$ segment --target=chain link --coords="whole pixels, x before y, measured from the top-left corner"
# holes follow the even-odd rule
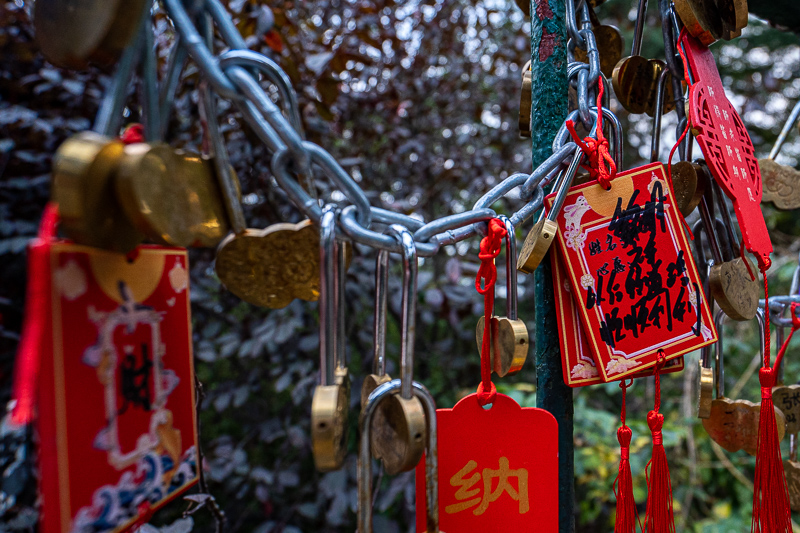
[[[187,54],[195,63],[212,90],[219,96],[232,102],[271,153],[271,169],[278,184],[297,207],[314,223],[319,224],[321,211],[312,176],[314,167],[340,190],[349,203],[341,212],[338,220],[339,230],[354,241],[375,248],[398,253],[402,251],[396,239],[371,226],[376,223],[382,225],[400,224],[413,233],[419,255],[424,257],[436,254],[440,248],[485,233],[486,221],[498,215],[491,207],[518,188],[518,198],[526,203],[508,217],[514,226],[521,225],[543,206],[544,188],[572,160],[578,147],[571,140],[564,124],[553,144],[553,155],[530,174],[516,173],[501,181],[477,201],[471,210],[426,222],[414,217],[371,206],[364,192],[328,151],[304,139],[296,94],[286,73],[269,57],[247,49],[245,42],[220,0],[195,0],[191,16],[182,0],[162,0],[165,8],[177,31],[176,48],[171,55],[165,91],[161,94],[159,110],[163,111],[171,102],[169,95]],[[578,47],[586,52],[588,64],[573,62],[569,65],[570,81],[576,85],[579,108],[570,114],[569,119],[578,120],[595,136],[597,113],[594,96],[601,73],[598,48],[589,19],[589,9],[583,0],[567,0],[567,25],[571,49]],[[193,21],[195,10],[210,18],[229,50],[217,55],[206,44]],[[618,118],[605,106],[602,111],[610,126],[613,154],[620,168],[622,161],[622,132]],[[282,105],[275,104],[263,88],[259,75],[276,88]]]

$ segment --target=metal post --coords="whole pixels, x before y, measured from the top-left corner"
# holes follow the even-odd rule
[[[546,257],[535,272],[537,406],[551,412],[559,424],[559,533],[575,532],[574,498],[573,398],[571,390],[563,380],[550,261]],[[564,0],[531,0],[532,99],[533,109],[532,125],[533,167],[540,165],[552,152],[552,142],[559,128],[566,118],[568,110],[566,9]]]

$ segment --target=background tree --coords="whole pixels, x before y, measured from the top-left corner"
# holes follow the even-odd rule
[[[530,57],[528,23],[512,3],[504,0],[411,0],[313,0],[292,3],[232,0],[227,4],[250,47],[275,58],[290,76],[298,93],[307,137],[332,152],[361,185],[376,205],[429,219],[469,208],[480,195],[511,173],[531,170],[529,143],[516,132],[522,66]],[[209,489],[229,517],[226,531],[292,533],[354,531],[356,497],[355,456],[352,452],[342,472],[316,473],[310,456],[309,415],[318,362],[317,305],[298,301],[276,312],[252,307],[223,290],[213,272],[213,250],[192,250],[192,299],[197,377],[204,383],[201,420]],[[25,280],[25,245],[32,236],[48,195],[52,154],[65,137],[89,128],[110,77],[102,71],[71,72],[52,67],[38,54],[30,19],[31,3],[20,0],[0,6],[0,401],[7,402],[22,317]],[[697,353],[690,355],[684,373],[664,378],[665,441],[672,471],[678,528],[689,531],[743,531],[749,522],[754,460],[741,452],[729,455],[713,445],[694,416]],[[422,261],[416,377],[432,390],[440,406],[450,406],[478,383],[479,361],[473,330],[482,305],[474,289],[478,244],[475,238]],[[794,35],[781,33],[753,19],[739,40],[714,46],[724,81],[751,132],[759,155],[765,155],[800,92],[800,48]],[[613,523],[613,492],[618,450],[615,434],[620,398],[617,384],[575,390],[576,506],[581,532],[608,531]],[[243,191],[244,209],[250,228],[301,218],[271,177],[266,150],[229,105],[221,105],[219,117]],[[347,283],[348,348],[353,384],[352,408],[357,411],[360,379],[371,367],[374,251],[358,245]],[[0,531],[29,531],[37,516],[30,456],[18,453],[22,437],[4,427],[0,441],[0,467],[3,471]],[[752,323],[726,328],[726,363],[729,395],[757,400],[757,336]],[[377,501],[376,530],[389,533],[413,530],[413,477],[408,474],[383,479]],[[800,228],[796,214],[764,209],[777,251],[770,281],[774,293],[786,292],[796,261]],[[197,109],[198,70],[190,63],[184,72],[167,137],[172,145],[198,148],[201,135]],[[644,469],[650,452],[644,417],[652,401],[643,380],[629,394],[629,422],[634,431],[632,465],[637,502],[645,501]],[[625,167],[642,164],[649,153],[651,119],[631,116],[614,107],[625,125]],[[632,1],[610,0],[597,10],[602,21],[619,26],[630,44],[634,14]],[[530,363],[518,376],[500,381],[500,389],[527,405],[535,405],[535,371]],[[391,276],[390,326],[387,353],[395,375],[399,351],[399,270]],[[664,55],[655,5],[648,16],[644,53],[652,58]],[[161,11],[155,29],[162,68],[174,31]],[[520,313],[533,332],[532,279],[520,279]],[[175,502],[157,515],[154,524],[174,522],[183,509]],[[675,138],[673,113],[665,121],[663,160]],[[792,138],[780,161],[796,165],[800,145]],[[786,381],[796,381],[800,361],[788,354]],[[126,121],[138,120],[137,96],[132,85]],[[211,515],[202,511],[193,516],[197,530],[210,530]],[[496,204],[497,212],[509,212],[521,203],[512,199]],[[320,197],[334,201],[342,197],[321,183]],[[355,451],[355,417],[351,417],[350,448]],[[522,239],[528,226],[517,229]]]

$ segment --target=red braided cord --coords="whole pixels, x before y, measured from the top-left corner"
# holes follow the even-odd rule
[[[504,223],[495,217],[489,221],[487,235],[481,240],[479,256],[481,263],[476,279],[475,285],[477,292],[484,295],[484,330],[481,348],[481,382],[478,388],[478,401],[482,406],[493,402],[496,395],[496,389],[491,380],[491,320],[493,313],[495,291],[494,289],[497,277],[497,270],[494,262],[501,250],[503,240],[507,234]]]
[[[687,124],[684,130],[670,151],[667,167],[667,178],[670,195],[671,198],[675,199],[673,183],[671,170],[672,166],[672,159],[676,150],[683,140],[687,135],[690,128],[688,120],[687,119]],[[692,232],[682,213],[678,209],[678,214],[680,215],[683,225],[689,236],[690,240],[695,240]]]
[[[597,112],[596,139],[588,136],[581,140],[576,131],[572,120],[567,121],[566,125],[574,141],[587,157],[588,163],[582,166],[589,171],[591,177],[596,180],[605,190],[610,188],[610,183],[616,176],[616,163],[610,153],[609,148],[609,143],[604,134],[603,129],[602,97],[604,93],[604,85],[601,77],[598,81]]]

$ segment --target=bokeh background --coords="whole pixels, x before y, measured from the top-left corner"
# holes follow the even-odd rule
[[[230,0],[227,6],[251,48],[271,56],[286,70],[297,90],[307,137],[331,151],[367,192],[372,204],[430,219],[469,208],[484,192],[511,173],[531,170],[531,145],[516,131],[522,67],[530,57],[529,23],[513,3],[505,0],[312,0],[289,2]],[[192,250],[192,301],[197,375],[203,385],[201,438],[209,491],[228,518],[224,531],[269,533],[342,532],[355,530],[356,482],[356,416],[351,417],[349,458],[343,471],[323,474],[314,471],[309,436],[311,395],[318,376],[318,304],[299,301],[275,311],[250,306],[223,290],[213,271],[214,250]],[[23,313],[26,247],[49,195],[51,155],[66,137],[90,127],[109,79],[109,71],[72,72],[53,67],[38,53],[31,22],[32,2],[17,0],[0,6],[0,405],[8,402]],[[712,443],[696,417],[697,353],[687,356],[685,373],[663,378],[664,439],[671,471],[678,531],[739,532],[749,529],[754,459],[741,452],[729,454]],[[422,261],[419,286],[416,378],[432,391],[440,407],[449,407],[479,382],[479,360],[474,328],[483,305],[473,286],[478,264],[476,238]],[[797,37],[752,18],[740,39],[712,46],[727,90],[749,129],[759,156],[766,156],[793,104],[800,98],[800,48]],[[617,428],[621,398],[617,384],[575,390],[576,518],[580,532],[607,532],[613,528],[614,500],[612,489],[618,462]],[[219,119],[242,187],[245,213],[250,227],[301,219],[271,176],[267,151],[232,108],[222,102]],[[36,509],[33,433],[13,431],[4,423],[0,432],[0,531],[35,531]],[[371,367],[375,251],[357,245],[347,284],[347,348],[353,383],[352,409],[357,412],[361,380]],[[759,400],[757,335],[755,322],[725,327],[726,390],[730,397]],[[776,251],[770,273],[771,294],[785,294],[798,260],[800,222],[796,214],[763,207]],[[412,473],[381,477],[374,527],[382,533],[413,531],[414,495]],[[630,390],[628,412],[634,434],[632,464],[636,499],[643,517],[650,443],[645,417],[652,404],[652,383],[642,379]],[[199,150],[201,134],[197,99],[198,70],[187,64],[166,139],[175,146]],[[151,527],[173,533],[215,530],[213,517],[205,508],[182,518],[190,502],[177,500],[155,516]],[[649,155],[652,120],[613,107],[625,127],[625,167],[643,164]],[[519,375],[499,381],[499,389],[527,406],[535,406],[534,347],[527,365]],[[629,49],[635,12],[630,0],[609,0],[596,10],[600,19],[621,29]],[[392,266],[388,356],[395,375],[399,351],[399,268]],[[655,58],[664,56],[657,10],[653,4],[648,14],[643,54]],[[520,313],[532,334],[534,327],[532,278],[520,277]],[[162,70],[174,31],[161,11],[156,18],[158,56]],[[797,166],[800,143],[794,130],[778,161]],[[800,376],[800,358],[795,347],[786,356],[786,381],[793,384]],[[675,139],[674,112],[664,120],[662,161]],[[136,84],[131,85],[125,121],[137,121],[140,110]],[[320,180],[320,197],[341,202],[342,195]],[[522,204],[511,197],[495,205],[497,212],[510,212]],[[504,272],[500,269],[499,296],[504,297]],[[529,226],[516,230],[522,240]]]

